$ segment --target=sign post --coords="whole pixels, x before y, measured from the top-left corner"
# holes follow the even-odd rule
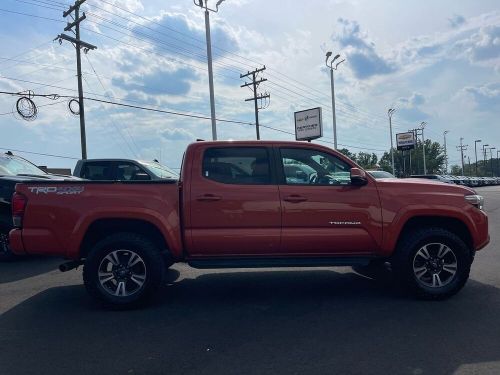
[[[322,116],[321,107],[300,111],[294,113],[295,125],[295,135],[297,141],[305,140],[309,141],[322,137]]]

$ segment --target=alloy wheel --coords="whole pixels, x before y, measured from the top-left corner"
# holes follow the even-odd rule
[[[114,296],[121,297],[126,297],[136,293],[143,288],[147,275],[146,266],[144,261],[140,255],[133,251],[129,250],[116,250],[111,252],[102,259],[98,269],[98,277],[101,287],[108,293]]]

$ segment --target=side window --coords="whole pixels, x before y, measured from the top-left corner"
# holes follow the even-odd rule
[[[291,148],[282,148],[280,151],[284,175],[286,184],[331,185],[350,185],[350,165],[333,155],[311,149]]]
[[[109,181],[114,179],[112,162],[85,162],[81,172],[81,177],[86,179],[93,180]]]
[[[202,172],[204,177],[218,182],[229,184],[271,184],[271,172],[268,152],[266,148],[260,147],[225,147],[223,148],[210,148],[205,151],[203,158]]]
[[[149,175],[141,168],[134,164],[126,162],[118,162],[116,168],[116,179],[122,181],[148,180],[150,179]]]

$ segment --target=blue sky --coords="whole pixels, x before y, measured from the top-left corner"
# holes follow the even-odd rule
[[[473,160],[475,138],[500,149],[500,4],[495,0],[387,1],[365,0],[296,1],[226,0],[217,14],[211,14],[217,118],[246,122],[254,122],[253,105],[243,100],[251,95],[238,75],[265,65],[267,69],[262,76],[268,79],[259,89],[271,93],[271,105],[260,112],[261,124],[272,128],[261,128],[262,139],[294,139],[291,135],[279,131],[293,132],[293,112],[319,106],[323,108],[325,142],[333,142],[329,72],[324,65],[325,52],[331,50],[346,59],[335,74],[337,109],[338,143],[355,151],[382,153],[390,145],[387,110],[395,106],[394,133],[417,127],[422,120],[427,122],[426,137],[442,143],[444,130],[448,130],[447,142],[450,164],[458,164],[461,160],[456,148],[461,136],[469,147],[465,154]],[[82,24],[82,39],[99,47],[82,58],[85,96],[180,113],[206,116],[210,113],[203,13],[188,0],[105,0],[87,0],[83,8],[88,18]],[[0,91],[33,91],[37,94],[76,95],[75,54],[71,44],[52,42],[65,26],[62,11],[69,2],[65,0],[3,0],[0,9]],[[211,139],[211,121],[170,114],[158,113],[86,101],[88,157],[158,158],[167,165],[178,169],[186,145],[198,138]],[[35,98],[39,111],[36,121],[26,122],[11,114],[17,98],[0,94],[0,147],[69,157],[55,158],[32,154],[21,154],[38,164],[72,168],[80,154],[79,118],[68,112],[66,99]],[[256,130],[250,125],[218,122],[218,139],[254,139]]]

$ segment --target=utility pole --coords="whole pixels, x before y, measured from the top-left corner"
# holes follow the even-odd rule
[[[491,147],[489,148],[490,152],[490,159],[491,173],[492,177],[494,176],[493,165],[492,150],[494,150],[497,148],[495,147]]]
[[[393,174],[395,177],[395,167],[393,149],[393,142],[392,123],[392,116],[396,109],[391,108],[391,109],[388,110],[388,114],[390,129],[390,143],[391,151],[390,149],[392,164],[392,168]],[[403,153],[403,159],[404,157],[404,151]]]
[[[482,142],[481,140],[476,140],[474,141],[475,151],[475,175],[477,178],[478,174],[478,168],[477,151],[477,143]]]
[[[469,172],[469,176],[472,176],[470,161],[470,157],[468,156],[467,155],[468,161],[468,166]]]
[[[427,124],[426,122],[421,122],[421,128],[423,143],[423,159],[424,171],[424,175],[428,174],[427,173],[426,165],[425,148],[425,144],[424,129]]]
[[[448,164],[447,150],[446,135],[446,134],[450,132],[446,130],[446,131],[443,132],[444,140],[444,145],[445,163],[445,174],[447,174]]]
[[[335,100],[334,83],[334,73],[333,71],[338,69],[338,66],[346,60],[344,59],[340,61],[333,67],[334,62],[341,56],[338,54],[332,59],[330,63],[327,63],[333,52],[329,51],[326,54],[326,58],[325,62],[326,66],[330,68],[331,88],[332,105],[333,121],[333,127],[334,145],[334,149],[337,150],[337,140],[336,117]],[[393,164],[394,166],[394,161]]]
[[[254,101],[255,111],[256,134],[257,140],[260,140],[259,117],[258,116],[259,107],[257,101],[260,100],[261,104],[260,109],[264,109],[269,105],[266,99],[270,99],[270,94],[266,92],[263,94],[258,94],[257,89],[260,83],[267,81],[267,79],[263,78],[256,80],[259,73],[263,72],[266,68],[264,65],[261,69],[256,69],[253,71],[249,71],[245,74],[240,74],[240,78],[245,78],[251,76],[252,80],[251,82],[246,82],[240,87],[252,87],[253,94],[253,98],[244,99],[247,101]],[[265,104],[263,106],[262,104],[263,99]]]
[[[500,160],[499,158],[500,150],[498,150],[496,151],[497,155],[497,176],[500,176]]]
[[[460,140],[460,144],[461,145],[457,146],[457,150],[461,152],[461,157],[462,173],[462,177],[464,174],[464,158],[463,151],[466,151],[468,146],[469,145],[463,145],[463,139],[465,139],[461,137]]]
[[[86,17],[85,12],[80,18],[79,14],[80,6],[87,0],[77,0],[68,10],[63,12],[63,17],[65,18],[70,15],[72,16],[73,22],[67,24],[63,31],[73,31],[73,27],[76,29],[74,30],[75,37],[72,37],[65,34],[60,34],[53,40],[58,40],[61,45],[63,40],[71,42],[74,45],[76,50],[77,72],[79,103],[80,131],[81,133],[81,143],[82,159],[86,159],[87,157],[86,137],[85,122],[84,103],[82,83],[81,58],[81,48],[83,48],[85,54],[90,50],[96,49],[98,47],[80,40],[80,24]],[[70,14],[74,12],[74,16]]]
[[[224,0],[219,0],[216,4],[216,8],[214,9],[208,7],[208,0],[193,0],[193,3],[197,6],[205,10],[205,20],[206,36],[207,54],[207,58],[209,81],[209,89],[210,99],[211,113],[212,135],[212,140],[217,140],[215,105],[214,86],[213,79],[212,56],[211,41],[210,24],[209,11],[217,13],[220,5]]]
[[[415,146],[415,150],[417,151],[418,143],[418,139],[419,135],[422,135],[423,138],[423,129],[421,128],[417,128],[415,129],[411,129],[407,130],[414,133],[414,137],[416,142]],[[420,173],[419,172],[419,166],[418,157],[417,159],[418,154],[416,154],[417,167],[416,168],[416,174]],[[410,165],[411,163],[411,152],[410,154]],[[424,172],[425,170],[425,163],[424,165]]]

